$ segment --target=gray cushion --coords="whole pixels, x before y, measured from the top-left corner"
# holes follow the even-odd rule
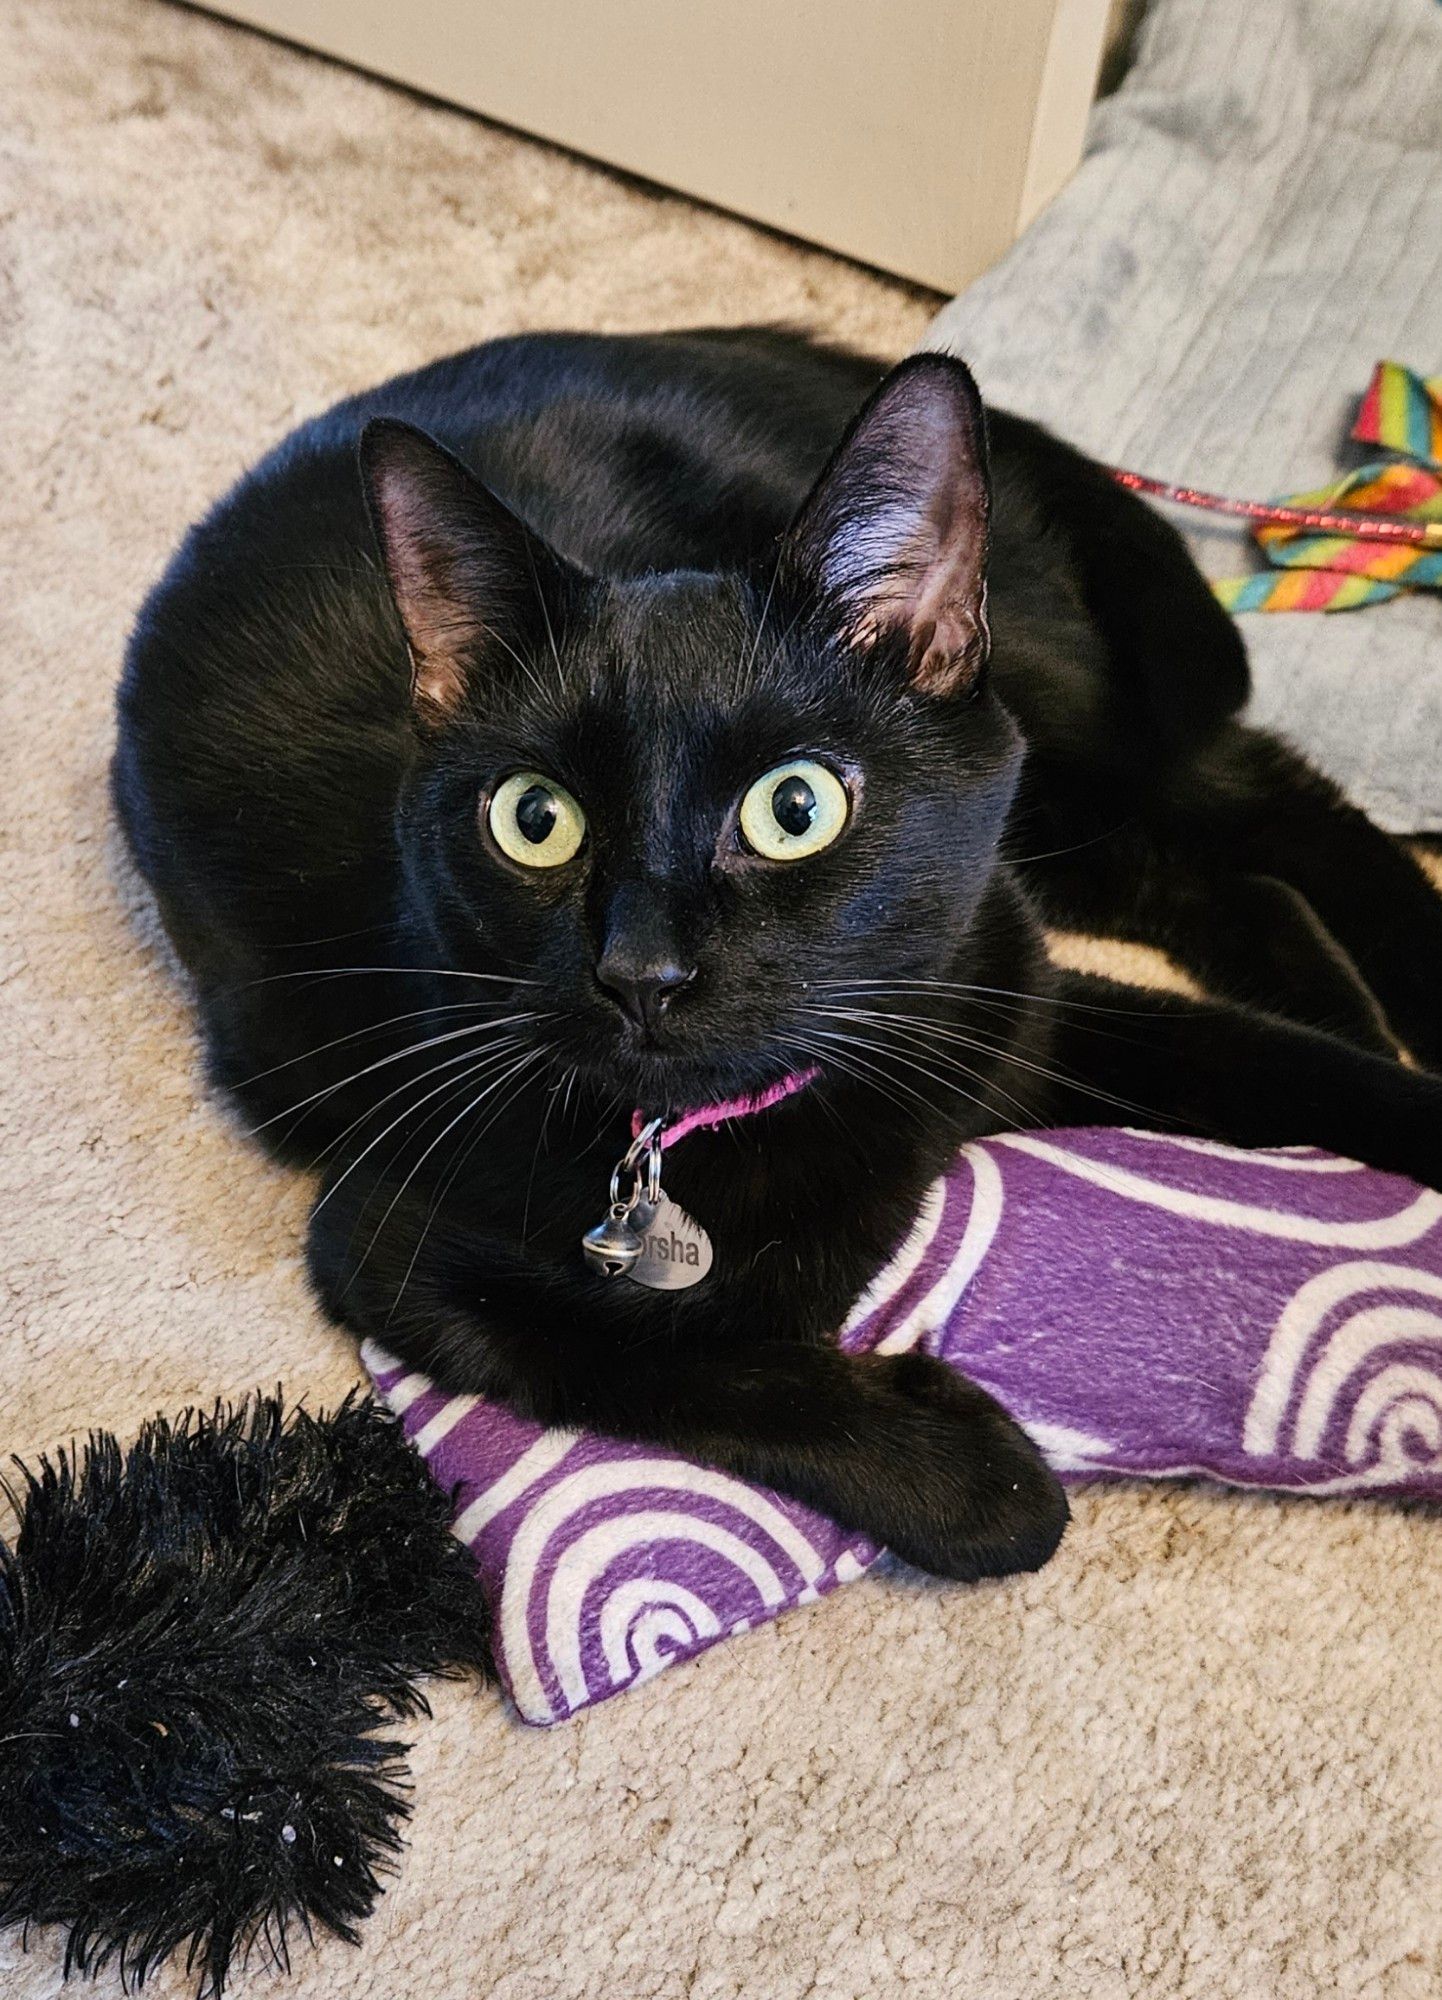
[[[1364,457],[1344,439],[1374,361],[1387,355],[1429,374],[1442,369],[1442,4],[1418,0],[1154,0],[1128,78],[1093,113],[1086,157],[1073,180],[1003,261],[939,314],[925,342],[968,358],[990,400],[1035,417],[1099,457],[1164,478],[1255,498],[1308,488]],[[1442,830],[1442,598],[1420,591],[1358,613],[1251,615],[1242,620],[1255,671],[1254,718],[1287,734],[1389,828]],[[1249,537],[1204,515],[1175,513],[1206,572],[1216,577],[1255,567]]]

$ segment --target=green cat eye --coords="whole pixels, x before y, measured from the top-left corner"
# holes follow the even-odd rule
[[[832,845],[845,827],[851,802],[846,787],[830,769],[811,759],[796,759],[774,768],[750,786],[740,805],[739,822],[743,841],[756,854],[771,861],[786,862],[805,859]]]
[[[492,796],[488,811],[488,826],[497,845],[509,859],[527,868],[546,869],[560,866],[573,859],[583,843],[586,825],[584,815],[575,800],[555,781],[533,771],[521,771],[505,779]]]

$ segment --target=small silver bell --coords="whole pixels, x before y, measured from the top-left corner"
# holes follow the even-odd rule
[[[609,1278],[624,1274],[632,1269],[642,1255],[643,1239],[629,1224],[627,1205],[618,1202],[613,1205],[606,1219],[587,1232],[582,1239],[583,1252],[592,1269]]]

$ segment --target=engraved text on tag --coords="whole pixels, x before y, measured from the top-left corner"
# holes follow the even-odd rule
[[[625,1273],[632,1281],[653,1289],[669,1290],[689,1288],[705,1277],[713,1262],[713,1248],[707,1232],[662,1190],[654,1208],[647,1202],[638,1205],[630,1220],[643,1239],[641,1255]]]

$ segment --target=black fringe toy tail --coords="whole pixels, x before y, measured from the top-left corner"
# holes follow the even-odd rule
[[[259,1940],[284,1964],[290,1930],[319,1924],[354,1942],[405,1817],[403,1746],[384,1732],[399,1719],[428,1711],[418,1676],[489,1668],[486,1612],[466,1551],[449,1535],[449,1503],[394,1422],[371,1403],[350,1398],[328,1418],[283,1411],[279,1396],[149,1424],[129,1448],[98,1432],[83,1450],[21,1471],[13,1501],[22,1522],[13,1548],[0,1541],[0,1923],[66,1928],[66,1969],[94,1973],[113,1961],[133,1984],[183,1946],[202,1995],[221,1995],[233,1957]]]

